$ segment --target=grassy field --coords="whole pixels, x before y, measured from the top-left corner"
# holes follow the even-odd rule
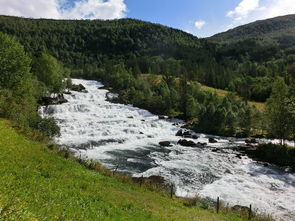
[[[87,168],[72,159],[67,159],[61,156],[56,152],[48,149],[47,145],[33,141],[19,134],[11,127],[10,122],[0,119],[0,220],[86,220],[183,220],[202,220],[200,221],[219,220],[237,221],[243,219],[233,214],[215,214],[214,211],[201,209],[198,207],[190,207],[184,206],[184,200],[180,199],[171,199],[167,196],[151,191],[146,188],[120,182],[118,178],[110,176],[105,176],[98,172]]]

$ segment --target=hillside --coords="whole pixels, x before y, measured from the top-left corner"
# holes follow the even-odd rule
[[[252,38],[260,40],[268,41],[272,41],[276,42],[283,48],[294,46],[295,38],[295,15],[289,15],[285,16],[277,17],[265,20],[261,20],[232,29],[223,33],[217,34],[208,39],[218,42],[228,42],[228,43],[247,39]]]
[[[77,67],[95,63],[99,64],[109,58],[127,58],[137,56],[149,56],[160,55],[166,57],[181,57],[184,55],[179,51],[183,50],[196,51],[200,46],[199,39],[185,32],[160,25],[133,19],[128,19],[110,20],[106,21],[102,20],[61,20],[39,19],[31,19],[7,16],[0,16],[0,31],[17,37],[24,46],[27,52],[34,55],[40,51],[46,51],[71,67]]]
[[[45,70],[45,65],[49,70],[53,67],[66,66],[65,72],[63,67],[55,68],[60,73],[71,72],[71,77],[98,80],[113,88],[121,95],[123,103],[131,104],[148,110],[153,113],[167,115],[195,122],[194,129],[199,132],[222,135],[234,136],[241,131],[241,136],[249,136],[252,128],[261,127],[262,123],[255,125],[258,120],[251,121],[252,112],[251,107],[234,96],[219,97],[207,90],[198,90],[198,85],[189,85],[188,82],[195,81],[211,88],[221,89],[235,93],[244,100],[259,102],[265,102],[271,95],[273,82],[278,78],[283,78],[287,87],[295,85],[295,54],[292,50],[293,40],[288,50],[281,50],[276,42],[269,42],[252,39],[228,44],[220,44],[212,42],[208,39],[199,39],[187,33],[161,25],[132,19],[123,19],[106,21],[98,20],[58,20],[32,19],[4,16],[0,16],[0,32],[11,35],[21,43],[31,60],[30,69],[35,77],[49,88],[57,87],[61,84],[56,83],[54,70],[50,72]],[[141,74],[150,74],[154,76],[164,76],[165,80],[162,84],[158,84],[140,79]],[[51,72],[51,81],[42,78]],[[215,123],[210,125],[206,121],[215,118]],[[175,84],[174,79],[180,79],[181,84]],[[264,117],[258,117],[262,122]],[[62,80],[63,74],[59,74]]]
[[[146,188],[120,182],[116,177],[105,176],[92,170],[87,169],[75,161],[61,157],[55,152],[48,149],[45,144],[31,141],[27,138],[19,134],[13,129],[8,121],[0,119],[0,185],[1,189],[0,196],[0,220],[136,220],[156,220],[202,220],[207,221],[212,220],[216,221],[223,220],[239,221],[244,219],[229,214],[225,215],[216,215],[213,211],[205,210],[195,207],[187,207],[183,205],[183,200],[177,199],[171,200],[167,196],[161,195],[155,192],[148,191]]]

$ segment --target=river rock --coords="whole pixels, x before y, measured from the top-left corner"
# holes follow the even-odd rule
[[[40,105],[44,106],[53,105],[57,105],[61,104],[66,103],[69,101],[65,99],[63,95],[64,94],[60,94],[56,97],[42,97],[38,102]]]
[[[119,95],[119,94],[111,92],[107,92],[106,95],[106,100],[113,103],[119,103],[120,102]]]
[[[82,92],[87,93],[86,88],[81,84],[77,85],[73,84],[71,87],[71,90],[79,92]]]
[[[158,118],[164,120],[164,119],[168,119],[168,116],[163,115],[159,115]]]
[[[198,142],[197,144],[201,146],[206,146],[207,144],[208,143],[204,143]]]
[[[175,136],[183,136],[183,130],[181,129],[179,130],[178,131]]]
[[[159,142],[159,146],[160,145],[164,147],[168,147],[172,146],[171,143],[172,142],[166,141],[162,141],[164,142]]]
[[[233,212],[234,211],[241,212],[247,212],[248,214],[249,208],[248,207],[239,205],[236,205],[232,207]]]
[[[192,147],[196,147],[197,145],[195,142],[183,139],[182,139],[178,141],[178,145],[179,144],[182,146]]]
[[[218,141],[217,140],[213,138],[209,138],[209,143],[217,143]]]
[[[246,139],[245,142],[245,143],[250,144],[256,144],[257,142],[258,141],[254,138],[250,139]]]

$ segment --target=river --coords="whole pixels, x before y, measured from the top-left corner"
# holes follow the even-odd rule
[[[213,144],[208,142],[209,135],[197,134],[199,138],[195,142],[207,143],[207,147],[186,147],[178,145],[177,141],[181,138],[175,135],[180,128],[181,122],[163,120],[147,111],[130,105],[116,104],[106,101],[107,90],[98,89],[104,85],[95,81],[73,79],[74,84],[83,84],[89,93],[72,92],[72,95],[64,95],[69,102],[61,105],[43,107],[41,112],[44,116],[51,115],[56,118],[61,129],[61,137],[55,139],[58,144],[69,147],[79,156],[98,161],[110,169],[118,167],[118,171],[137,177],[161,176],[176,186],[176,195],[180,197],[192,197],[196,195],[216,199],[218,196],[230,204],[247,206],[251,204],[255,208],[259,208],[259,213],[267,213],[284,220],[295,220],[295,174],[285,173],[274,166],[266,167],[262,164],[254,161],[245,156],[240,157],[231,148],[235,146],[245,144],[243,139],[215,137],[218,142]],[[173,145],[169,147],[163,147],[159,146],[159,141],[170,141]]]

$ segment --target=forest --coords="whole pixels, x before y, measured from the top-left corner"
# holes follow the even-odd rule
[[[217,41],[213,38],[201,39],[185,32],[160,25],[132,19],[125,19],[104,21],[100,20],[63,20],[29,19],[14,17],[0,16],[1,47],[0,64],[0,116],[10,118],[26,126],[40,130],[49,136],[58,135],[58,129],[53,119],[41,119],[36,111],[38,107],[38,100],[42,97],[60,93],[69,85],[65,78],[72,77],[99,80],[120,94],[121,101],[149,110],[154,113],[185,119],[188,123],[188,127],[196,131],[219,135],[245,137],[249,136],[268,137],[295,140],[295,52],[292,37],[271,38],[266,33],[259,39],[251,37],[235,41]],[[202,90],[199,83],[212,87],[230,91],[226,96],[219,96],[215,93]],[[250,105],[249,101],[265,102],[265,108],[261,111]],[[224,33],[222,38],[227,38],[228,33]],[[295,21],[295,16],[292,16],[289,20]]]

